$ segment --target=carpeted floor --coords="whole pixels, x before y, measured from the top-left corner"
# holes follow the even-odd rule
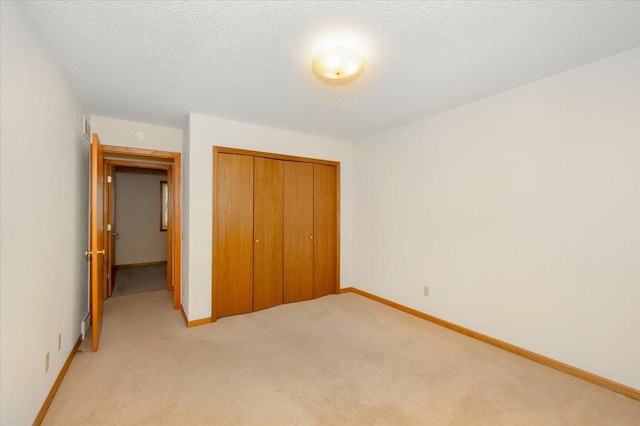
[[[180,313],[171,308],[171,294],[165,291],[109,299],[105,304],[100,352],[91,353],[89,340],[81,345],[86,351],[76,355],[43,423],[47,425],[238,425],[242,424],[301,425],[639,425],[640,403],[352,293],[281,306],[250,314],[224,318],[215,323],[186,329]]]
[[[137,293],[161,290],[166,289],[167,283],[167,264],[156,265],[140,266],[118,269],[115,278],[115,285],[113,291],[112,296],[120,296]]]

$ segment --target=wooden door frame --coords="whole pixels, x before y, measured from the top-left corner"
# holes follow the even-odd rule
[[[290,161],[304,162],[309,163],[327,165],[336,167],[336,213],[337,217],[336,230],[336,279],[335,292],[337,295],[340,291],[340,236],[341,232],[340,209],[340,201],[341,197],[340,186],[340,171],[341,163],[334,161],[272,153],[217,146],[213,146],[213,163],[212,184],[213,188],[212,211],[212,279],[211,322],[215,322],[218,318],[217,313],[217,256],[216,232],[217,230],[217,196],[218,192],[217,183],[218,158],[219,154],[232,154]]]
[[[113,228],[110,231],[105,225],[104,235],[105,247],[106,253],[104,257],[105,261],[105,267],[107,271],[106,289],[105,294],[105,299],[112,296],[115,266],[113,265],[114,261],[114,255],[113,251],[114,247],[112,234]],[[104,208],[103,216],[106,224],[110,224],[113,225],[113,218],[115,215],[113,211],[113,187],[115,166],[109,164],[103,159],[105,174],[107,177],[112,176],[112,181],[110,186],[108,181],[104,185],[104,190],[103,192],[104,200],[103,204]]]
[[[181,303],[181,273],[182,267],[181,244],[182,237],[181,202],[181,154],[176,152],[150,150],[107,145],[103,145],[104,161],[105,165],[150,169],[166,170],[170,194],[170,229],[167,233],[167,266],[168,282],[167,287],[172,286],[174,291],[173,300],[173,309],[180,309]]]

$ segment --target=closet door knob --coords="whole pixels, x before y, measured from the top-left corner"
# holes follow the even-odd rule
[[[257,243],[260,241],[257,239],[254,241]]]
[[[313,239],[313,236],[309,236],[310,239]]]

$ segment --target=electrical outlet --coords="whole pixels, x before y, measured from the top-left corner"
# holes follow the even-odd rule
[[[60,351],[61,347],[61,334],[59,334],[58,337],[58,351]]]
[[[50,360],[50,353],[48,352],[46,353],[45,364],[45,373],[48,372],[49,368]]]
[[[429,297],[429,288],[428,286],[424,286],[424,295],[425,297]]]

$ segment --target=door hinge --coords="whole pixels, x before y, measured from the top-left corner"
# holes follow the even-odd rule
[[[111,176],[107,176],[107,183],[112,183],[112,178]]]

